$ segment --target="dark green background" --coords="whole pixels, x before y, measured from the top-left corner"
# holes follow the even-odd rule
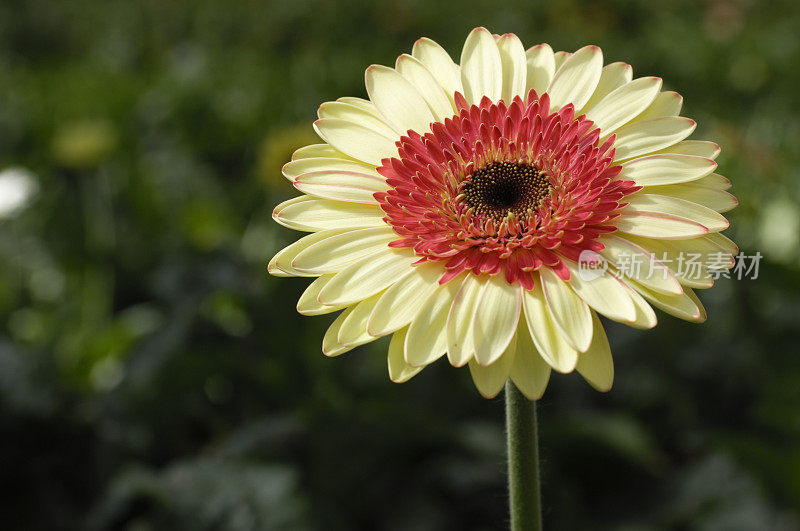
[[[0,4],[0,168],[23,165],[37,175],[41,193],[24,213],[0,222],[0,483],[0,527],[13,530],[286,529],[505,529],[503,399],[481,399],[467,374],[440,361],[403,386],[388,382],[385,339],[333,360],[320,355],[321,336],[331,317],[301,318],[293,307],[307,280],[268,278],[265,262],[298,235],[271,222],[272,206],[295,194],[279,170],[295,148],[315,141],[311,127],[318,104],[344,95],[365,96],[362,71],[371,63],[391,64],[421,36],[433,37],[457,58],[466,35],[475,25],[518,34],[526,45],[547,41],[558,51],[597,43],[609,61],[629,61],[638,75],[658,75],[685,97],[684,114],[699,120],[696,136],[721,143],[720,173],[731,178],[740,203],[728,232],[748,254],[764,253],[758,280],[724,281],[701,295],[710,316],[705,325],[688,324],[660,313],[658,328],[644,332],[608,323],[617,372],[615,387],[608,395],[595,392],[576,375],[554,377],[540,405],[546,522],[550,529],[679,530],[800,529],[800,126],[798,4],[789,1],[545,2],[430,1],[106,2],[28,0]]]

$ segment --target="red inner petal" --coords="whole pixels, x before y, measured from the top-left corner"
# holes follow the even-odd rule
[[[550,112],[548,94],[539,96],[532,89],[524,101],[517,96],[509,105],[501,101],[495,104],[485,97],[478,105],[468,106],[462,95],[456,92],[455,99],[459,114],[431,125],[431,130],[423,135],[411,130],[397,142],[398,158],[384,159],[378,169],[392,189],[376,196],[389,222],[400,237],[391,247],[409,247],[424,261],[445,261],[446,271],[439,282],[445,283],[463,272],[498,274],[502,272],[509,283],[519,282],[526,290],[533,287],[532,272],[547,266],[562,278],[570,278],[564,259],[575,261],[582,250],[601,251],[602,245],[595,239],[616,229],[613,223],[624,207],[623,198],[639,189],[632,181],[615,180],[622,168],[614,165],[613,135],[600,144],[601,131],[583,116],[575,117],[571,103],[557,112]],[[527,164],[548,177],[550,194],[537,202],[539,207],[523,216],[511,211],[507,216],[486,215],[487,209],[468,208],[461,193],[466,182],[493,163]]]

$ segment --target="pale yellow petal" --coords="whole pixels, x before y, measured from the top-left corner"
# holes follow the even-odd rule
[[[353,105],[373,114],[374,115],[380,117],[380,114],[374,104],[370,101],[362,98],[354,97],[340,97],[335,101]]]
[[[307,247],[298,253],[291,262],[291,267],[301,272],[315,274],[335,273],[354,262],[377,252],[388,250],[388,243],[399,238],[398,236],[389,226],[348,231],[320,241]]]
[[[556,64],[553,51],[549,44],[544,43],[529,48],[526,52],[527,73],[526,80],[526,93],[531,89],[535,90],[538,95],[542,95],[547,89],[555,73]]]
[[[334,275],[329,273],[328,275],[323,275],[314,280],[306,289],[298,300],[297,307],[298,312],[307,316],[313,316],[327,314],[344,308],[344,306],[330,306],[319,303],[318,296],[321,290]]]
[[[697,222],[681,216],[664,213],[645,211],[638,211],[628,208],[615,221],[616,228],[627,235],[631,235],[659,239],[684,239],[702,236],[709,233],[708,228]]]
[[[382,118],[367,110],[362,107],[342,102],[326,102],[321,105],[318,110],[318,115],[320,119],[327,118],[341,119],[369,129],[379,134],[388,138],[392,138],[396,135],[396,131]]]
[[[718,232],[726,229],[730,225],[725,217],[711,209],[687,200],[672,197],[640,192],[626,198],[629,205],[625,211],[656,213],[682,217],[700,224],[712,232]]]
[[[671,153],[696,156],[702,157],[714,160],[720,154],[721,150],[720,146],[714,142],[699,140],[684,140],[656,152],[657,153]]]
[[[368,333],[367,328],[367,322],[381,294],[378,293],[357,304],[342,323],[338,331],[337,340],[339,344],[350,347],[361,345],[373,340],[378,336]]]
[[[738,254],[739,249],[737,245],[732,241],[728,238],[721,234],[717,233],[715,234],[711,234],[707,236],[707,239],[717,246],[723,251],[734,255]]]
[[[616,234],[603,235],[597,240],[606,247],[599,254],[615,266],[616,270],[626,277],[631,278],[652,289],[664,293],[678,295],[683,293],[682,287],[669,268],[660,262],[654,253]]]
[[[671,91],[666,91],[658,94],[651,104],[634,119],[635,122],[663,117],[679,116],[682,107],[683,99],[678,93]]]
[[[656,154],[634,159],[622,164],[622,170],[617,178],[621,180],[631,180],[641,186],[647,186],[682,183],[696,180],[710,174],[718,167],[713,160],[701,157],[677,154]]]
[[[320,137],[340,151],[354,158],[376,166],[380,165],[382,159],[397,156],[397,149],[394,143],[395,141],[372,130],[345,120],[330,118],[316,120],[314,127]]]
[[[586,46],[577,51],[564,61],[563,65],[558,69],[547,91],[550,97],[552,110],[558,110],[568,104],[573,104],[576,109],[582,109],[591,97],[599,81],[603,65],[603,58],[601,50],[596,46]]]
[[[394,333],[390,342],[388,354],[388,367],[390,379],[396,383],[402,383],[408,380],[421,371],[423,367],[415,367],[408,364],[404,358],[404,346],[408,327]]]
[[[602,392],[606,392],[610,390],[612,386],[614,377],[614,367],[609,343],[601,322],[596,313],[592,312],[592,316],[594,332],[591,344],[587,351],[581,354],[577,364],[576,369],[592,387]]]
[[[473,332],[473,342],[475,349],[475,358],[480,365],[486,366],[494,363],[506,349],[514,335],[520,317],[521,307],[522,288],[518,284],[510,285],[501,274],[489,278],[476,308]]]
[[[590,110],[607,95],[618,88],[632,81],[633,70],[630,65],[622,62],[614,62],[603,67],[597,87],[589,100],[579,112],[582,115]]]
[[[270,261],[268,265],[268,271],[272,274],[277,273],[279,270],[291,276],[317,276],[317,275],[301,272],[294,269],[291,264],[295,257],[303,250],[312,245],[331,237],[347,232],[347,229],[332,229],[330,230],[322,231],[307,235],[297,240],[277,253]]]
[[[323,171],[339,171],[354,172],[372,175],[377,178],[384,179],[377,171],[374,166],[359,161],[329,157],[315,157],[295,160],[288,163],[282,168],[282,172],[285,177],[291,181],[293,181],[302,174],[307,173]]]
[[[422,38],[415,42],[412,51],[412,56],[416,58],[426,66],[431,73],[435,76],[442,87],[451,103],[454,101],[454,96],[455,92],[464,92],[463,86],[461,80],[460,68],[454,62],[447,52],[437,43],[427,38]]]
[[[658,308],[672,315],[688,321],[698,322],[702,322],[706,319],[705,311],[691,288],[686,287],[682,295],[668,295],[656,292],[640,285],[636,285],[636,290],[646,299],[652,304]]]
[[[573,55],[571,52],[562,51],[554,52],[554,62],[555,72],[557,72],[563,65],[567,59]]]
[[[524,290],[523,307],[530,334],[538,352],[545,361],[554,369],[563,373],[571,372],[577,363],[578,353],[565,339],[563,334],[558,328],[547,306],[540,283],[533,290]]]
[[[376,253],[362,260],[350,265],[335,275],[320,292],[319,299],[321,303],[330,305],[343,304],[351,304],[368,297],[388,287],[409,270],[416,258],[410,251],[402,250],[388,249],[384,252]]]
[[[545,390],[551,374],[551,369],[537,350],[531,338],[528,328],[524,323],[520,323],[516,339],[515,353],[513,362],[510,372],[510,377],[519,390],[530,400],[537,400],[541,398]]]
[[[705,177],[689,183],[646,187],[642,192],[683,199],[703,206],[720,213],[730,211],[738,205],[737,198],[720,187],[731,185],[724,177],[720,179],[709,179]],[[721,177],[715,173],[707,177]]]
[[[448,346],[448,357],[452,365],[458,367],[465,365],[474,355],[475,350],[473,329],[478,302],[487,283],[485,277],[477,277],[469,274],[464,281],[454,299],[449,312],[446,325]]]
[[[713,279],[708,271],[708,264],[716,264],[720,267],[733,262],[732,254],[723,250],[710,239],[712,233],[703,237],[697,238],[674,240],[666,240],[646,238],[626,234],[625,238],[653,253],[659,261],[665,265],[682,285],[695,288],[707,288],[713,285]],[[718,232],[712,235],[717,236]]]
[[[347,202],[367,204],[379,204],[373,194],[386,191],[390,188],[382,177],[363,173],[340,171],[318,171],[302,174],[296,178],[294,184],[295,188],[309,195],[321,198]]]
[[[353,349],[355,346],[350,347],[343,345],[338,342],[338,333],[343,323],[354,310],[356,306],[350,306],[340,313],[327,330],[323,338],[322,347],[322,351],[325,356],[332,357],[340,355]]]
[[[464,96],[469,104],[478,104],[483,97],[487,96],[493,103],[500,99],[502,92],[502,65],[500,53],[494,38],[486,29],[481,27],[473,30],[469,35],[463,47],[461,58],[461,78],[464,89]]]
[[[424,366],[444,355],[447,350],[447,320],[452,303],[463,282],[464,277],[459,277],[444,285],[429,298],[426,303],[410,324],[405,346],[405,358],[408,363],[414,366]]]
[[[651,103],[662,86],[662,79],[654,77],[646,77],[637,79],[618,88],[607,95],[586,113],[586,117],[594,122],[596,126],[600,128],[602,135],[606,136],[628,122]]]
[[[471,359],[468,365],[471,375],[477,388],[483,397],[488,398],[494,398],[503,388],[509,377],[510,372],[514,359],[516,347],[516,337],[514,336],[506,348],[501,354],[498,359],[488,366],[480,365],[476,359]]]
[[[566,264],[570,271],[569,283],[572,288],[591,308],[612,319],[620,321],[631,321],[635,319],[636,315],[635,309],[625,288],[619,280],[609,272],[597,271],[595,276],[583,278],[574,262],[567,261]]]
[[[370,317],[368,327],[369,332],[374,335],[383,335],[394,331],[409,324],[417,315],[431,296],[442,287],[437,283],[445,270],[440,262],[429,262],[415,266],[405,275],[384,292]]]
[[[424,64],[417,59],[404,53],[396,61],[396,70],[415,87],[426,102],[435,119],[440,122],[456,114],[454,106],[440,83]]]
[[[316,198],[311,196],[304,195],[279,204],[273,212],[273,219],[278,223],[291,229],[303,231],[318,231],[334,229],[373,227],[385,226],[385,214],[378,205],[346,202]]]
[[[352,158],[338,150],[329,144],[324,143],[322,144],[314,144],[302,147],[296,150],[293,154],[291,158],[292,161],[310,158],[336,158],[354,161],[357,159]]]
[[[634,305],[636,313],[635,319],[631,321],[623,321],[626,325],[640,329],[651,329],[655,327],[657,323],[657,318],[655,313],[650,305],[636,290],[636,286],[632,286],[622,281]]]
[[[422,133],[429,131],[430,125],[435,119],[423,97],[413,84],[394,69],[380,65],[373,65],[368,68],[365,75],[366,87],[371,100],[384,118],[399,135],[404,135],[410,130]]]
[[[525,50],[519,38],[513,34],[508,33],[501,36],[497,41],[497,47],[500,53],[502,68],[502,90],[501,94],[502,98],[506,103],[510,103],[516,95],[524,99],[526,94],[527,68],[527,60]]]
[[[571,287],[548,268],[541,268],[540,275],[544,296],[553,319],[568,343],[579,352],[585,352],[591,342],[592,334],[592,324],[590,311],[586,303],[574,292]]]
[[[724,191],[730,189],[732,185],[731,181],[725,177],[716,173],[711,174],[690,183],[692,185],[700,186]]]
[[[634,122],[626,125],[615,131],[616,139],[614,144],[616,161],[642,156],[660,150],[680,142],[691,134],[697,126],[695,121],[683,117],[663,117]]]

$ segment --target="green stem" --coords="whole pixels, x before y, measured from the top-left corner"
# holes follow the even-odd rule
[[[526,398],[509,379],[505,386],[506,404],[506,422],[508,453],[508,475],[509,505],[512,531],[541,531],[542,526],[539,470],[538,437],[536,403]]]

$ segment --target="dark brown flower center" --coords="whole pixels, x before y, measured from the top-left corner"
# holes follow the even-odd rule
[[[483,215],[500,221],[512,214],[520,218],[530,216],[540,205],[544,198],[548,196],[552,189],[546,175],[530,164],[505,161],[491,163],[474,172],[464,181],[459,198],[465,205],[473,210],[475,215]]]

